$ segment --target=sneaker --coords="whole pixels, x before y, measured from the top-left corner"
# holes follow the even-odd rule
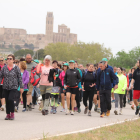
[[[104,111],[103,113],[101,113],[100,117],[102,117],[102,119],[105,115]]]
[[[122,115],[122,109],[120,109],[119,115]]]
[[[29,107],[29,111],[32,111],[32,104],[30,104]]]
[[[91,112],[89,110],[88,115],[89,116],[91,116]]]
[[[45,110],[42,110],[42,115],[45,115]]]
[[[71,111],[71,115],[74,115],[74,111]]]
[[[7,114],[6,118],[4,119],[6,120],[10,120],[10,114]]]
[[[15,106],[15,112],[18,112],[18,107]]]
[[[14,113],[11,113],[10,120],[14,120]]]
[[[115,103],[115,100],[110,101],[113,103]]]
[[[4,107],[1,107],[1,111],[4,111]]]
[[[95,105],[94,111],[96,112],[97,110],[98,105]]]
[[[52,114],[54,109],[53,105],[50,112]]]
[[[139,113],[139,108],[136,108],[135,116],[136,115],[140,114]]]
[[[76,107],[75,106],[75,111],[78,112],[78,108]]]
[[[22,111],[22,112],[26,112],[26,108],[25,107]]]
[[[100,113],[101,113],[101,109],[99,108],[97,108],[97,112]]]
[[[106,116],[109,116],[110,115],[110,111],[109,109],[106,113]]]
[[[27,105],[26,110],[27,111],[29,111],[29,105]]]
[[[60,112],[65,112],[65,111],[64,107]]]
[[[44,113],[46,115],[48,115],[49,111],[47,110],[45,110]]]
[[[23,101],[21,101],[21,105],[23,105]]]
[[[88,108],[85,108],[84,113],[85,114],[87,114]]]
[[[81,111],[80,107],[79,109],[78,107],[78,113],[82,112]]]
[[[118,115],[118,111],[116,110],[114,111],[115,115]]]
[[[132,110],[134,110],[134,105],[131,106]]]
[[[56,112],[56,106],[53,111],[53,114],[56,114],[57,110]]]
[[[67,109],[66,114],[67,115],[71,114],[70,113],[69,109]]]

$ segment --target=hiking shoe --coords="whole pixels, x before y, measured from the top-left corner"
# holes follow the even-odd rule
[[[26,108],[25,107],[22,111],[22,112],[26,112]]]
[[[110,115],[110,111],[109,109],[106,113],[106,116],[109,116]]]
[[[57,114],[55,113],[57,112],[55,108],[53,111],[53,114]]]
[[[136,115],[140,114],[139,113],[139,108],[136,108],[135,116]]]
[[[134,110],[134,105],[131,106],[132,110]]]
[[[1,107],[1,111],[4,111],[4,107]]]
[[[6,118],[4,119],[6,120],[10,120],[10,114],[7,114]]]
[[[88,114],[88,116],[91,116],[91,111],[89,111]]]
[[[105,115],[104,111],[103,113],[101,113],[100,117],[102,117],[102,119]]]
[[[119,113],[119,115],[122,115],[122,108]]]
[[[71,111],[71,115],[74,115],[74,111]]]
[[[79,109],[78,107],[78,113],[82,112],[81,111],[80,107]]]
[[[42,115],[45,115],[45,110],[42,110]]]
[[[67,115],[71,114],[70,113],[69,109],[67,109],[66,114]]]
[[[10,120],[14,120],[14,113],[11,113]]]
[[[85,114],[87,114],[88,108],[85,108],[84,113]]]
[[[65,112],[65,111],[64,107],[60,112]]]
[[[97,108],[97,113],[101,113],[101,109],[99,108]]]
[[[118,111],[116,110],[114,111],[115,115],[118,115]]]
[[[44,111],[45,115],[48,115],[49,111],[47,110]]]

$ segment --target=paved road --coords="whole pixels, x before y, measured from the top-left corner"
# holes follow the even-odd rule
[[[113,112],[114,112],[114,102],[112,105],[113,107],[111,111],[111,115],[108,117],[100,118],[98,113],[92,111],[92,116],[90,117],[84,114],[84,107],[82,104],[82,111],[80,114],[76,112],[74,116],[68,115],[67,116],[63,113],[60,112],[61,107],[58,107],[58,113],[56,114],[50,114],[47,116],[42,116],[42,114],[38,111],[38,107],[32,111],[28,112],[21,112],[22,108],[21,104],[20,106],[19,113],[15,113],[15,120],[13,121],[9,121],[4,120],[5,116],[5,110],[4,112],[0,111],[0,140],[29,140],[43,137],[43,133],[48,136],[53,135],[64,133],[81,130],[90,128],[104,125],[106,124],[124,120],[139,117],[134,115],[135,111],[131,109],[130,110],[130,105],[127,104],[126,108],[124,109],[123,110],[123,115],[119,115],[115,116]]]

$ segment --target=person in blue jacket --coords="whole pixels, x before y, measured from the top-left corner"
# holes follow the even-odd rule
[[[110,69],[106,67],[106,63],[105,61],[101,61],[100,60],[99,65],[101,71],[97,73],[97,81],[96,86],[97,84],[96,88],[97,86],[97,93],[100,97],[101,111],[101,117],[104,117],[105,116],[105,112],[106,112],[106,116],[109,116],[110,115],[111,105],[111,93],[112,85],[112,81],[115,81],[115,84],[114,89],[117,89],[118,87],[118,78],[111,69]]]

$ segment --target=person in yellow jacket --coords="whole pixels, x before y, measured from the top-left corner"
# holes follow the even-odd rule
[[[125,95],[125,91],[127,87],[127,80],[126,76],[123,75],[122,72],[123,69],[120,67],[118,69],[118,75],[117,76],[119,80],[118,87],[114,92],[115,98],[115,112],[114,110],[115,115],[118,115],[118,103],[120,100],[120,110],[119,115],[122,115],[123,99],[124,95]]]

